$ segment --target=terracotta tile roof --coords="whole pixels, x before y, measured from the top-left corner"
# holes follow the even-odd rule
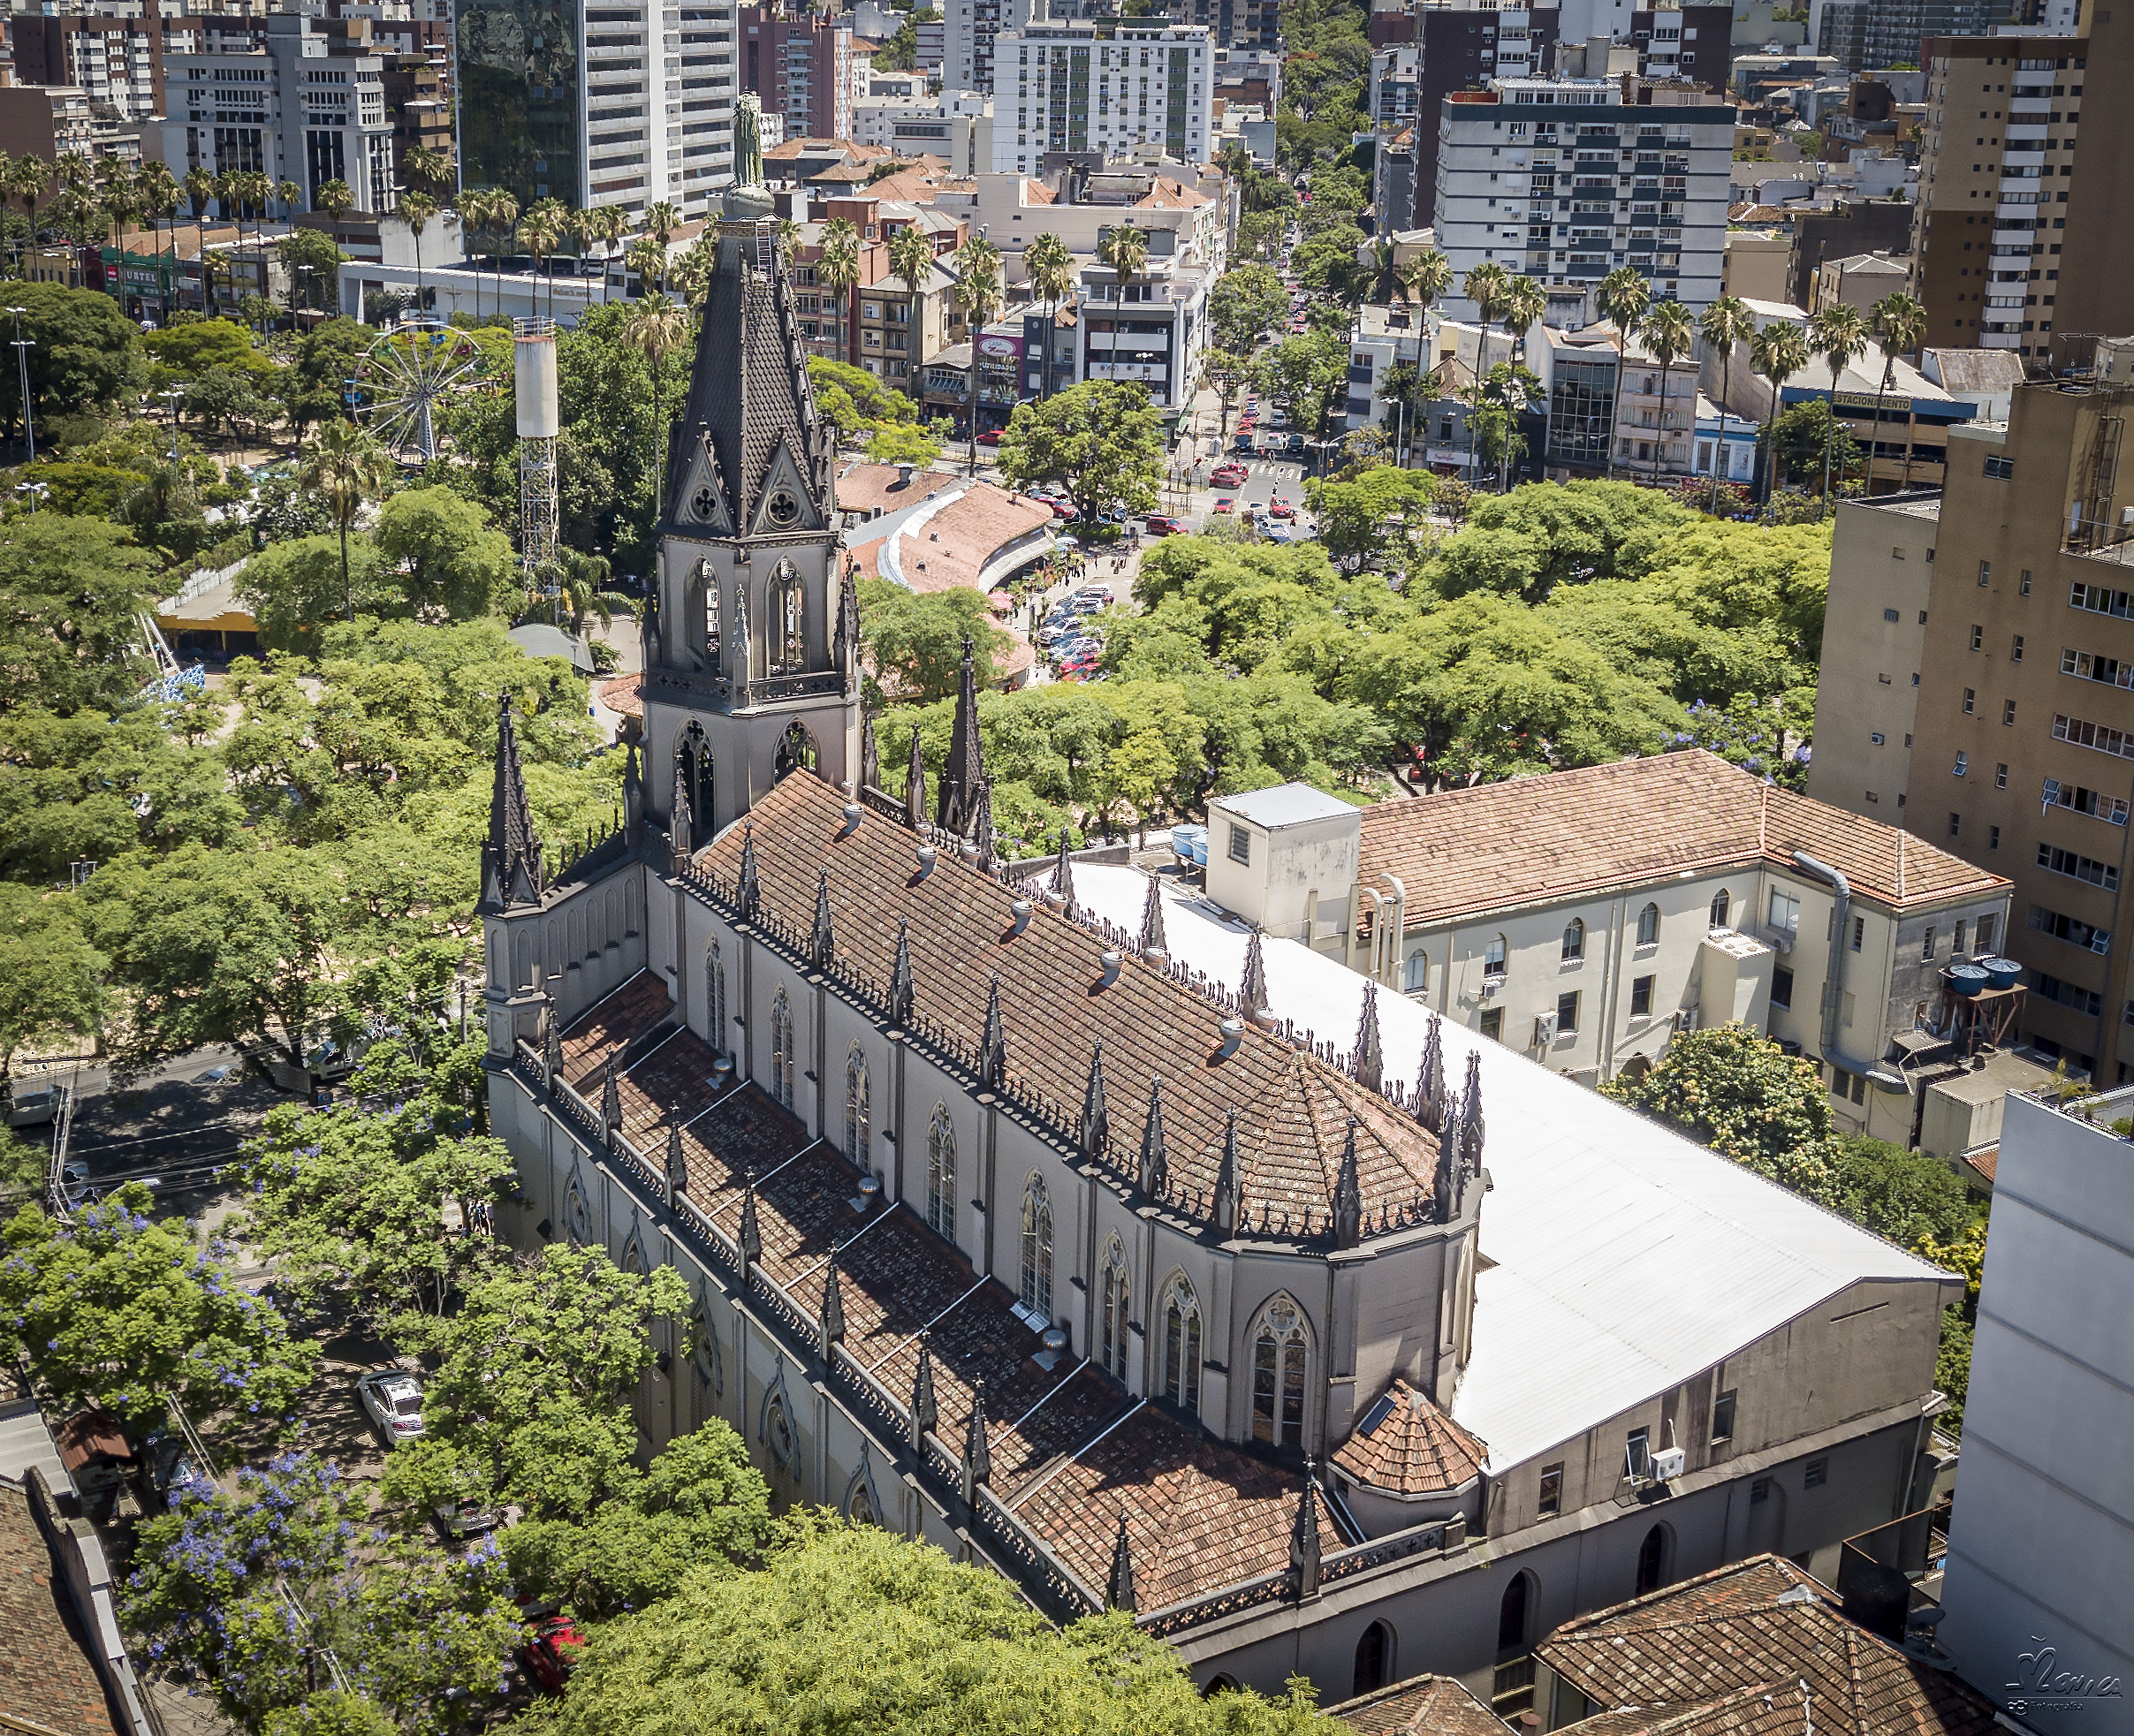
[[[1380,1399],[1367,1408],[1354,1431],[1332,1457],[1334,1467],[1363,1484],[1405,1495],[1451,1492],[1475,1479],[1486,1461],[1488,1447],[1440,1411],[1423,1392],[1397,1378]]]
[[[1953,1675],[1918,1662],[1842,1617],[1834,1594],[1804,1571],[1766,1554],[1563,1625],[1537,1649],[1537,1656],[1571,1686],[1602,1707],[1641,1709],[1640,1730],[1662,1730],[1661,1714],[1688,1712],[1730,1699],[1737,1702],[1713,1721],[1690,1728],[1768,1736],[1803,1726],[1769,1721],[1786,1695],[1778,1694],[1769,1713],[1741,1699],[1743,1690],[1806,1681],[1814,1704],[1813,1729],[1829,1736],[1842,1731],[1858,1736],[1986,1736],[1995,1726],[1996,1707]]]
[[[1580,1736],[1814,1736],[1817,1705],[1812,1691],[1804,1695],[1797,1681],[1756,1685],[1688,1709],[1679,1707],[1635,1707],[1603,1713],[1561,1728]]]
[[[1049,506],[980,481],[898,536],[898,563],[904,582],[916,593],[933,594],[957,588],[983,589],[983,569],[1015,542],[1052,527],[1056,518]]]
[[[70,1736],[118,1736],[104,1689],[87,1641],[22,1491],[0,1486],[0,1617],[9,1637],[5,1664],[0,1664],[0,1712]]]
[[[1455,1679],[1425,1674],[1391,1685],[1372,1694],[1323,1708],[1325,1713],[1365,1736],[1505,1736],[1506,1725]]]
[[[1767,785],[1702,749],[1693,749],[1380,803],[1362,811],[1361,880],[1374,884],[1384,871],[1400,876],[1408,891],[1407,923],[1411,928],[1482,911],[1575,896],[1631,882],[1765,862],[1789,867],[1792,852],[1802,849],[1849,876],[1856,893],[1893,907],[2005,891],[2009,883],[1897,829]]]
[[[940,470],[915,470],[908,481],[903,481],[900,466],[856,462],[845,466],[835,481],[835,504],[839,511],[862,512],[897,511],[924,499],[930,493],[960,485],[961,479]]]
[[[1120,1512],[1126,1512],[1138,1607],[1145,1612],[1287,1567],[1290,1535],[1302,1491],[1302,1477],[1238,1452],[1153,1403],[1146,1403],[1009,1505],[1085,1584],[1101,1588],[1108,1576]],[[1347,1544],[1320,1504],[1321,1551],[1330,1552]]]
[[[672,998],[663,982],[648,970],[636,974],[566,1028],[562,1035],[563,1073],[567,1081],[582,1090],[581,1080],[604,1065],[607,1056],[663,1023],[672,1012]],[[596,1094],[599,1087],[596,1078],[592,1088]]]
[[[1997,1143],[1978,1152],[1966,1155],[1963,1161],[1981,1178],[1989,1188],[1996,1183],[1998,1148]]]
[[[596,690],[599,702],[608,709],[620,715],[642,716],[643,705],[641,688],[642,675],[634,673],[615,676],[602,682]]]
[[[1327,1225],[1352,1117],[1366,1234],[1391,1228],[1431,1196],[1437,1163],[1437,1140],[1410,1117],[1318,1058],[1249,1027],[1225,1058],[1220,1009],[1137,959],[1127,957],[1113,986],[1103,988],[1105,939],[1049,909],[1036,910],[1025,932],[1014,934],[1013,891],[945,853],[926,879],[916,878],[914,834],[871,812],[848,833],[840,792],[812,774],[794,773],[756,805],[752,831],[763,912],[792,932],[805,934],[812,924],[818,869],[826,868],[838,967],[882,997],[890,977],[899,921],[908,921],[918,1018],[976,1055],[981,1046],[991,981],[999,975],[1009,1085],[1024,1097],[1036,1093],[1072,1123],[1083,1099],[1096,1042],[1102,1041],[1113,1169],[1131,1174],[1153,1076],[1160,1075],[1172,1202],[1205,1222],[1223,1153],[1226,1115],[1236,1111],[1242,1225],[1265,1218],[1270,1235]],[[747,829],[735,827],[697,854],[696,864],[723,887],[733,885]]]
[[[91,1409],[78,1412],[59,1427],[54,1437],[62,1463],[71,1474],[92,1464],[131,1460],[134,1456],[119,1421],[107,1412]]]

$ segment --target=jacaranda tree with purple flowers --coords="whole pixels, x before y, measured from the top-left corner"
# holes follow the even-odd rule
[[[318,1353],[315,1345],[292,1339],[279,1312],[232,1277],[221,1244],[201,1245],[181,1219],[152,1220],[153,1195],[140,1183],[128,1183],[94,1203],[56,1219],[35,1205],[25,1206],[0,1232],[0,1333],[19,1346],[34,1375],[63,1407],[98,1404],[138,1424],[162,1421],[168,1393],[201,1423],[222,1413],[286,1422],[310,1376]]]
[[[201,1675],[212,1686],[223,1711],[247,1731],[262,1731],[339,1679],[349,1701],[367,1702],[399,1731],[438,1733],[461,1725],[469,1702],[490,1702],[501,1689],[510,1649],[523,1631],[495,1543],[486,1539],[462,1556],[448,1556],[416,1539],[398,1539],[374,1523],[364,1492],[326,1461],[294,1452],[239,1473],[234,1492],[200,1483],[178,1492],[171,1510],[144,1525],[121,1612],[153,1658]],[[361,1731],[369,1728],[352,1705],[335,1701],[306,1724]]]

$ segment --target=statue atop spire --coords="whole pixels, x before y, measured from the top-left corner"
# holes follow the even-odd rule
[[[1143,956],[1158,964],[1167,961],[1167,947],[1159,881],[1152,873],[1148,878],[1138,941]]]
[[[978,724],[974,641],[968,633],[962,640],[962,656],[948,758],[937,796],[937,824],[959,837],[969,837],[985,775]]]
[[[1383,1083],[1383,1053],[1377,1004],[1377,984],[1375,980],[1366,978],[1358,1033],[1350,1064],[1351,1076],[1367,1089],[1378,1091]]]
[[[1006,1076],[1005,1027],[1000,998],[1000,981],[997,973],[992,976],[982,1037],[980,1065],[980,1085],[983,1089],[998,1091],[1004,1088]]]
[[[817,971],[825,970],[831,966],[834,951],[834,940],[826,867],[818,870],[818,883],[810,937],[810,951],[812,963]]]
[[[679,760],[675,767],[670,830],[672,873],[680,876],[687,869],[693,852],[693,821],[684,764]]]
[[[1109,1129],[1102,1064],[1102,1041],[1099,1035],[1094,1043],[1081,1122],[1080,1142],[1083,1156],[1094,1159],[1103,1158],[1108,1147]]]
[[[1152,1198],[1160,1197],[1167,1185],[1167,1149],[1162,1118],[1161,1086],[1160,1076],[1152,1076],[1136,1179],[1141,1191]]]
[[[542,844],[534,826],[521,768],[509,693],[501,697],[490,827],[482,858],[482,908],[486,912],[539,904],[544,885]]]
[[[1348,1118],[1346,1141],[1334,1193],[1333,1218],[1336,1246],[1341,1248],[1355,1247],[1362,1237],[1362,1208],[1357,1145],[1358,1118],[1353,1116]]]

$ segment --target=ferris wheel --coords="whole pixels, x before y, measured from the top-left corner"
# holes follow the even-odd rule
[[[484,369],[484,353],[467,333],[436,318],[404,317],[374,342],[356,370],[352,384],[357,403],[379,441],[398,457],[415,456],[424,462],[437,456],[435,408],[449,394],[477,383]]]

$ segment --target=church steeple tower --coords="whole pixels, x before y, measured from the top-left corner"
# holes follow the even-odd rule
[[[672,431],[661,503],[659,574],[645,678],[645,785],[651,800],[665,799],[685,731],[695,769],[690,790],[695,841],[704,842],[743,815],[785,774],[806,768],[847,789],[860,777],[856,596],[839,561],[832,430],[816,416],[792,292],[770,222],[720,222],[687,401]]]
[[[482,849],[481,912],[487,914],[510,906],[539,904],[544,881],[541,840],[533,824],[519,754],[509,693],[501,699],[489,832]]]
[[[977,716],[974,641],[968,634],[963,638],[961,673],[948,757],[938,795],[937,824],[959,836],[969,836],[975,828],[985,775]]]

